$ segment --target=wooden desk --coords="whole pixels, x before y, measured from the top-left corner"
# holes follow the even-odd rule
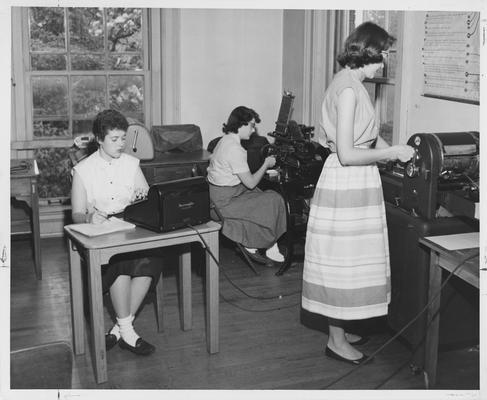
[[[86,262],[88,280],[87,284],[91,316],[91,340],[94,351],[94,362],[96,379],[98,383],[107,382],[107,372],[103,302],[101,279],[101,265],[107,264],[110,258],[115,254],[195,242],[203,242],[194,230],[187,228],[165,233],[157,233],[138,227],[133,230],[104,235],[93,238],[86,237],[71,230],[68,224],[65,228],[69,243],[70,271],[70,284],[72,319],[73,345],[76,356],[84,353],[84,329],[83,290],[81,268],[81,254]],[[212,354],[219,352],[219,273],[217,264],[206,251],[206,323],[207,351]],[[191,254],[189,250],[180,256],[179,261],[181,307],[183,325],[182,330],[191,329],[192,322],[191,305]],[[219,254],[218,232],[221,226],[215,222],[211,221],[196,227],[213,254],[218,260]]]
[[[479,288],[479,277],[480,271],[479,266],[478,243],[473,243],[471,248],[456,250],[448,250],[426,238],[420,238],[418,242],[430,248],[430,268],[429,275],[428,302],[432,301],[427,311],[428,315],[427,320],[432,322],[427,330],[424,375],[426,388],[432,388],[436,385],[436,380],[438,353],[438,341],[439,331],[440,287],[442,283],[442,269],[451,272],[464,260],[470,257],[454,274],[474,287]],[[458,235],[450,235],[453,238]]]
[[[41,257],[40,234],[39,209],[39,205],[37,181],[37,177],[39,174],[35,159],[12,159],[11,163],[10,184],[11,198],[19,201],[23,201],[27,203],[31,210],[31,222],[33,239],[34,261],[35,272],[37,279],[42,280],[42,262]]]

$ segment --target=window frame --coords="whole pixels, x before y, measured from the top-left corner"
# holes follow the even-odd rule
[[[374,92],[374,99],[373,104],[378,120],[381,126],[384,120],[383,117],[387,111],[387,104],[385,94],[385,90],[386,86],[393,86],[395,91],[394,96],[392,145],[399,143],[401,139],[400,127],[401,101],[400,86],[402,70],[404,26],[405,16],[405,11],[389,10],[383,10],[385,13],[385,25],[387,26],[390,19],[390,11],[398,11],[398,34],[396,38],[396,45],[394,49],[389,49],[390,52],[396,54],[396,69],[394,78],[384,77],[365,78],[363,83],[370,83],[375,85]],[[355,10],[354,13],[366,11],[367,10]],[[387,71],[387,62],[385,68],[384,75]],[[351,30],[355,27],[351,26]]]
[[[70,93],[72,76],[103,76],[107,78],[107,85],[109,76],[124,75],[135,75],[144,77],[144,110],[145,122],[146,126],[152,121],[150,100],[152,96],[150,53],[151,46],[149,33],[150,9],[142,7],[142,49],[144,65],[144,70],[93,70],[87,71],[71,70],[69,62],[65,70],[55,71],[31,71],[29,39],[29,7],[19,7],[20,15],[16,13],[13,7],[12,14],[13,21],[21,19],[16,29],[16,23],[12,22],[12,40],[20,39],[22,44],[21,51],[16,54],[15,46],[12,46],[12,59],[18,62],[13,64],[12,77],[12,87],[17,87],[19,80],[23,80],[18,91],[14,95],[20,97],[15,99],[15,106],[12,111],[16,114],[15,123],[12,123],[12,134],[21,132],[21,137],[17,134],[11,144],[11,150],[37,149],[46,147],[57,148],[71,147],[74,139],[72,132],[73,118]],[[32,78],[38,76],[66,76],[68,81],[68,107],[69,129],[72,136],[64,138],[44,138],[34,137],[33,130],[33,124],[34,120],[32,94]],[[73,7],[63,7],[65,12],[64,16],[67,40],[69,41],[69,29],[67,29],[67,9]],[[23,112],[18,112],[20,107]],[[21,113],[23,118],[18,118]],[[111,7],[101,7],[105,9]],[[65,47],[68,48],[68,42]]]

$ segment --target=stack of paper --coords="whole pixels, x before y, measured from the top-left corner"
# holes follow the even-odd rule
[[[87,223],[79,224],[75,224],[69,225],[69,228],[74,231],[78,232],[86,236],[91,237],[127,230],[135,228],[134,224],[128,222],[115,217],[111,217],[104,222],[97,224]]]

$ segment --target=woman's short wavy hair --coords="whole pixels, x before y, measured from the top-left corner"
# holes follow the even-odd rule
[[[396,39],[381,27],[371,22],[365,22],[355,28],[345,41],[344,50],[338,55],[337,60],[339,64],[343,67],[347,66],[353,69],[359,68],[369,64],[380,63],[384,60],[381,52],[389,49]]]
[[[226,134],[230,132],[234,133],[238,133],[238,131],[242,126],[246,126],[250,121],[255,120],[256,124],[261,122],[259,115],[254,110],[244,106],[237,106],[231,113],[228,119],[226,125],[224,122],[223,126],[222,131]]]
[[[93,127],[92,129],[96,139],[102,141],[103,141],[108,132],[108,130],[119,129],[123,131],[127,131],[128,127],[128,122],[124,115],[117,111],[111,109],[107,109],[98,113],[93,122]]]

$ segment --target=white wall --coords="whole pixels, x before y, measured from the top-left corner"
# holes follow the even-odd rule
[[[193,123],[200,126],[205,147],[212,138],[222,135],[221,127],[234,107],[244,105],[254,109],[261,117],[262,121],[259,127],[259,133],[263,135],[274,130],[282,94],[282,10],[192,9],[181,9],[181,123]]]
[[[406,12],[405,62],[403,72],[404,76],[403,89],[407,91],[403,95],[403,99],[406,99],[406,115],[405,134],[406,138],[401,137],[401,143],[415,133],[446,132],[474,130],[479,131],[480,117],[479,106],[459,102],[430,98],[421,96],[423,82],[421,52],[423,41],[425,11]]]

